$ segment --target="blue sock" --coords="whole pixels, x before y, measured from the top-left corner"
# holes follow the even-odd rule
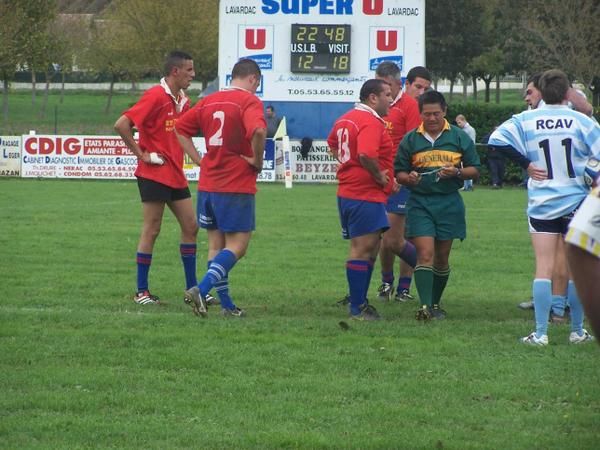
[[[551,280],[547,279],[534,279],[533,286],[533,298],[535,310],[536,332],[536,337],[540,337],[547,334],[547,331],[549,316],[552,304]]]
[[[576,290],[575,286],[572,280],[569,280],[567,290],[568,300],[570,307],[571,327],[571,331],[577,332],[580,337],[583,333],[584,311]]]
[[[202,296],[206,296],[215,285],[218,282],[227,277],[228,273],[233,267],[237,261],[235,254],[227,249],[223,249],[218,253],[210,263],[208,270],[201,281],[198,286]]]
[[[148,254],[137,252],[136,258],[137,266],[137,289],[138,293],[143,291],[148,290],[148,277],[152,259],[152,254]]]
[[[552,305],[551,309],[553,313],[559,316],[564,316],[565,309],[566,303],[566,297],[561,295],[554,295],[553,293],[552,298]]]
[[[366,291],[365,287],[369,278],[369,261],[359,260],[347,260],[346,265],[346,271],[350,295],[350,312],[354,315],[360,314],[360,307],[365,301],[364,295]]]
[[[401,252],[400,251],[399,257],[411,267],[414,269],[416,265],[417,260],[416,249],[414,245],[409,241],[405,241],[405,245]]]
[[[368,270],[368,277],[365,286],[364,294],[363,296],[365,301],[368,301],[367,297],[368,291],[370,284],[375,263],[375,259],[371,259],[367,262],[369,263]]]
[[[195,243],[180,243],[180,251],[181,259],[183,264],[186,284],[186,290],[192,287],[197,285],[196,272],[196,253],[197,247]]]
[[[214,285],[216,291],[219,298],[221,307],[225,309],[232,310],[236,307],[231,298],[229,294],[228,277],[224,277]],[[210,268],[212,260],[207,262],[207,267]]]
[[[385,283],[393,284],[394,282],[394,275],[393,271],[389,272],[382,272],[381,275],[382,282]]]
[[[404,289],[405,290],[409,291],[412,279],[412,277],[400,277],[399,280],[398,289],[397,287],[397,292],[401,293]]]

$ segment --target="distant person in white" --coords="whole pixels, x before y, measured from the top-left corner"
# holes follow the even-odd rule
[[[476,131],[467,121],[464,115],[458,114],[455,119],[456,124],[470,137],[473,143],[476,143]],[[463,187],[464,191],[473,191],[473,180],[469,179],[464,181]]]

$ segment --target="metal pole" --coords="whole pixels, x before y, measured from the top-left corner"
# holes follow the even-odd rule
[[[57,127],[58,117],[57,119],[58,113],[58,105],[55,105],[54,110],[54,134],[57,135]]]

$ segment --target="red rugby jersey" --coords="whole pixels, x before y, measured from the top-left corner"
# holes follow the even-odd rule
[[[386,123],[386,127],[392,139],[395,151],[396,151],[403,137],[410,131],[418,127],[421,123],[421,119],[417,101],[405,93],[400,92],[400,97],[391,105],[387,116],[383,118]]]
[[[339,181],[337,195],[346,198],[376,202],[386,202],[393,182],[393,161],[395,150],[384,121],[374,110],[363,104],[357,104],[354,109],[346,113],[337,120],[328,138],[329,147],[338,151],[338,158],[340,162],[337,172],[337,177]],[[388,170],[387,174],[391,182],[384,188],[375,182],[374,178],[361,164],[359,158],[360,154],[378,160],[380,170]]]
[[[178,120],[176,127],[179,134],[190,137],[202,132],[206,142],[207,153],[202,157],[198,190],[209,192],[242,193],[255,194],[257,173],[240,155],[253,156],[251,140],[256,128],[267,128],[261,99],[245,89],[229,87],[206,97],[195,105],[192,109]]]
[[[174,132],[174,127],[178,117],[190,108],[189,99],[182,95],[178,106],[170,92],[165,89],[166,84],[155,86],[147,90],[136,104],[123,113],[134,123],[139,133],[139,147],[146,152],[155,152],[160,153],[165,161],[163,165],[152,165],[139,160],[134,176],[149,179],[177,189],[185,188],[189,185],[183,171],[183,151]]]

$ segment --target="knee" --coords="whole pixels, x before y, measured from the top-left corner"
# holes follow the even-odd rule
[[[417,256],[417,265],[433,266],[433,252],[431,251],[425,251],[421,250],[423,251],[418,251]]]

